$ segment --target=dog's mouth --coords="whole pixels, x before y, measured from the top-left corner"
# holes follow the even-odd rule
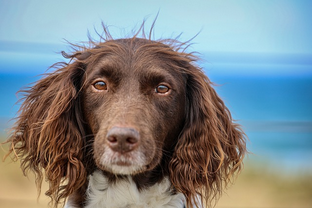
[[[139,158],[135,155],[140,153],[131,153],[133,152],[123,154],[115,152],[113,152],[112,154],[111,161],[110,159],[109,164],[113,165],[122,166],[126,166],[124,167],[130,166],[137,165],[138,162],[137,161]]]
[[[110,172],[114,174],[128,175],[132,175],[141,172],[145,170],[146,162],[144,155],[139,151],[134,151],[125,153],[115,152],[111,149],[109,148],[105,148],[105,150],[102,155],[100,160],[99,163],[100,168]]]
[[[121,166],[131,166],[131,163],[123,161],[118,161],[117,160],[116,165]]]

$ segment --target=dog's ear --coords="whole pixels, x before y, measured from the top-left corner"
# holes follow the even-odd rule
[[[85,143],[83,138],[84,133],[82,116],[80,112],[79,92],[81,87],[81,81],[84,71],[84,67],[82,63],[77,61],[71,64],[65,64],[59,69],[52,73],[48,74],[28,89],[21,91],[24,96],[24,101],[20,108],[19,115],[13,128],[11,136],[8,141],[11,143],[11,152],[21,159],[21,166],[25,175],[28,170],[32,170],[36,176],[37,186],[40,190],[43,174],[49,183],[49,189],[46,193],[56,204],[69,195],[75,190],[83,185],[86,179],[86,171],[83,162],[83,150]]]
[[[186,196],[189,208],[193,204],[199,206],[198,202],[207,204],[212,202],[212,199],[216,199],[219,194],[222,190],[222,186],[227,184],[235,172],[238,172],[241,168],[243,159],[246,149],[245,135],[237,124],[233,123],[231,115],[228,109],[212,87],[212,84],[202,71],[194,66],[188,64],[187,75],[187,99],[185,125],[177,144],[173,158],[170,163],[170,177],[175,188]]]

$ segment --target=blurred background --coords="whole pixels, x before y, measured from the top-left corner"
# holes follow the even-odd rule
[[[245,168],[236,181],[221,198],[216,207],[223,208],[239,207],[246,208],[269,208],[312,207],[312,24],[312,1],[298,0],[225,0],[221,1],[209,0],[178,1],[168,0],[108,0],[88,1],[70,0],[64,1],[16,0],[12,1],[0,0],[0,137],[3,142],[8,136],[7,130],[12,124],[11,118],[15,118],[19,105],[14,105],[20,97],[15,93],[21,88],[37,80],[53,63],[64,60],[59,52],[63,50],[70,51],[69,47],[65,40],[75,43],[88,40],[88,32],[95,40],[99,40],[95,31],[102,32],[101,22],[107,24],[114,38],[120,38],[131,34],[132,29],[137,29],[145,18],[147,32],[159,11],[154,33],[155,39],[176,37],[181,33],[180,41],[186,41],[197,35],[188,51],[198,51],[202,59],[199,63],[211,80],[217,84],[215,88],[230,109],[234,117],[243,127],[249,138],[248,148],[251,153],[245,160]],[[47,199],[43,194],[38,201],[33,177],[25,178],[19,169],[19,162],[13,163],[8,159],[4,162],[0,162],[0,208],[21,207],[47,207]],[[0,151],[2,157],[8,148],[4,144]]]

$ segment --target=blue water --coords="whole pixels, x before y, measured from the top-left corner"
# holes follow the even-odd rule
[[[226,67],[219,66],[212,68],[209,64],[205,71],[213,82],[216,83],[215,89],[228,106],[232,113],[234,119],[241,124],[249,137],[248,150],[254,153],[250,155],[251,161],[263,161],[275,167],[282,167],[299,171],[302,169],[312,169],[312,136],[312,69],[311,65],[307,66],[302,70],[302,66],[293,65],[291,70],[287,68],[286,73],[280,73],[284,71],[281,65],[261,66],[254,66],[250,67],[250,71],[246,73],[246,69],[240,70],[235,70],[235,66],[231,66],[234,70],[229,73],[224,72]],[[38,73],[11,73],[7,71],[0,73],[0,129],[3,133],[5,128],[9,128],[12,122],[8,121],[15,116],[18,109],[19,105],[14,105],[20,97],[16,96],[16,92],[24,86],[35,81],[39,78],[37,75],[46,71],[43,70]],[[274,72],[280,72],[278,73],[268,73],[268,67]],[[266,69],[266,73],[262,72]],[[41,71],[37,69],[34,71]]]

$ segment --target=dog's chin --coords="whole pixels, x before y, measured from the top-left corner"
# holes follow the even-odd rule
[[[111,164],[113,165],[106,166],[107,171],[111,172],[112,174],[121,175],[134,175],[145,171],[146,168],[145,168],[141,166],[129,165],[125,165]]]
[[[102,154],[101,158],[98,162],[98,167],[103,170],[118,175],[134,175],[146,171],[147,162],[144,156],[139,152],[134,152],[123,154],[114,152],[110,150],[109,150]]]

